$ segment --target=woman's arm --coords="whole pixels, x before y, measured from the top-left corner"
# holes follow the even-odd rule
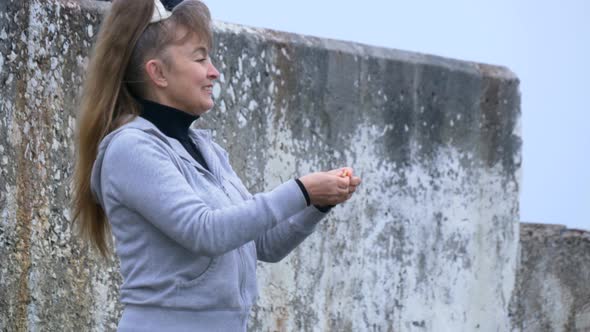
[[[277,262],[281,260],[285,257],[309,236],[313,233],[317,225],[327,214],[319,210],[314,206],[310,206],[305,209],[286,221],[279,224],[261,236],[256,241],[257,259],[266,262]]]
[[[309,207],[292,217],[286,222],[281,223],[270,230],[256,240],[257,258],[262,261],[269,262],[277,262],[281,260],[285,257],[313,232],[318,222],[326,216],[329,211],[333,206],[329,206],[328,208],[314,205]],[[353,174],[352,168],[345,168],[337,169],[327,172],[328,173],[344,177],[349,177],[348,198],[356,191],[356,187],[360,184],[361,179]],[[299,178],[297,181],[307,201],[308,206],[311,202],[307,190]]]
[[[190,186],[170,158],[167,151],[151,137],[138,130],[125,130],[112,140],[106,151],[102,167],[102,195],[110,201],[117,202],[140,214],[162,232],[196,254],[211,256],[220,255],[256,239],[281,221],[286,220],[307,207],[306,201],[296,182],[292,180],[280,185],[271,191],[254,195],[252,199],[237,205],[212,211],[199,197],[208,193],[198,193]]]

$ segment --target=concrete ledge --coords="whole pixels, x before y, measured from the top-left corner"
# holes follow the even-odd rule
[[[521,226],[521,257],[516,286],[513,319],[515,327],[523,331],[590,331],[590,262],[590,232],[582,230],[569,229],[562,225],[528,224],[524,222]]]

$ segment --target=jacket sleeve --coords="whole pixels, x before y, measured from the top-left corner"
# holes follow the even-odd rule
[[[282,222],[261,236],[256,240],[257,258],[262,261],[269,262],[277,262],[283,259],[314,231],[318,222],[324,218],[327,214],[319,210],[314,206],[310,206],[289,219],[285,222]]]
[[[111,141],[105,152],[102,168],[102,195],[112,195],[111,199],[138,213],[169,237],[194,253],[214,257],[230,251],[258,238],[262,234],[276,226],[282,220],[286,220],[306,208],[306,201],[295,181],[291,180],[280,185],[271,191],[254,195],[253,199],[245,201],[241,204],[221,209],[212,210],[190,186],[180,172],[163,146],[141,131],[128,130],[122,132]]]

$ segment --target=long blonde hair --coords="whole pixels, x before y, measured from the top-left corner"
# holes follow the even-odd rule
[[[186,0],[175,7],[171,17],[157,23],[149,24],[154,8],[154,0],[115,0],[101,25],[88,66],[80,104],[75,140],[76,146],[76,158],[73,179],[73,219],[81,236],[95,247],[104,258],[110,254],[110,227],[103,209],[94,198],[91,189],[91,171],[96,158],[100,141],[112,131],[135,118],[140,112],[140,107],[135,97],[143,98],[148,95],[144,65],[150,59],[156,57],[164,57],[163,50],[171,44],[184,42],[186,36],[179,39],[177,33],[179,27],[187,28],[187,36],[194,34],[211,47],[212,39],[209,9],[199,0]]]

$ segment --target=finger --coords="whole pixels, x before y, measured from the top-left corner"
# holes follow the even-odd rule
[[[339,194],[340,196],[344,196],[348,194],[349,192],[349,186],[345,186],[347,187],[339,188]]]
[[[350,181],[350,185],[358,186],[361,182],[361,181],[360,177],[355,176],[353,177],[352,177]]]
[[[354,193],[356,190],[356,186],[351,186],[353,185],[349,186],[349,193]]]
[[[350,179],[347,177],[340,177],[342,178],[338,178],[338,182],[337,185],[339,189],[342,189],[348,191],[348,190],[350,183]]]
[[[351,195],[347,193],[343,193],[334,198],[334,203],[331,205],[336,205],[341,203],[344,202],[349,199],[349,195]]]
[[[337,205],[345,201],[347,197],[348,194],[339,192],[338,194],[331,197],[331,201],[330,205]]]

